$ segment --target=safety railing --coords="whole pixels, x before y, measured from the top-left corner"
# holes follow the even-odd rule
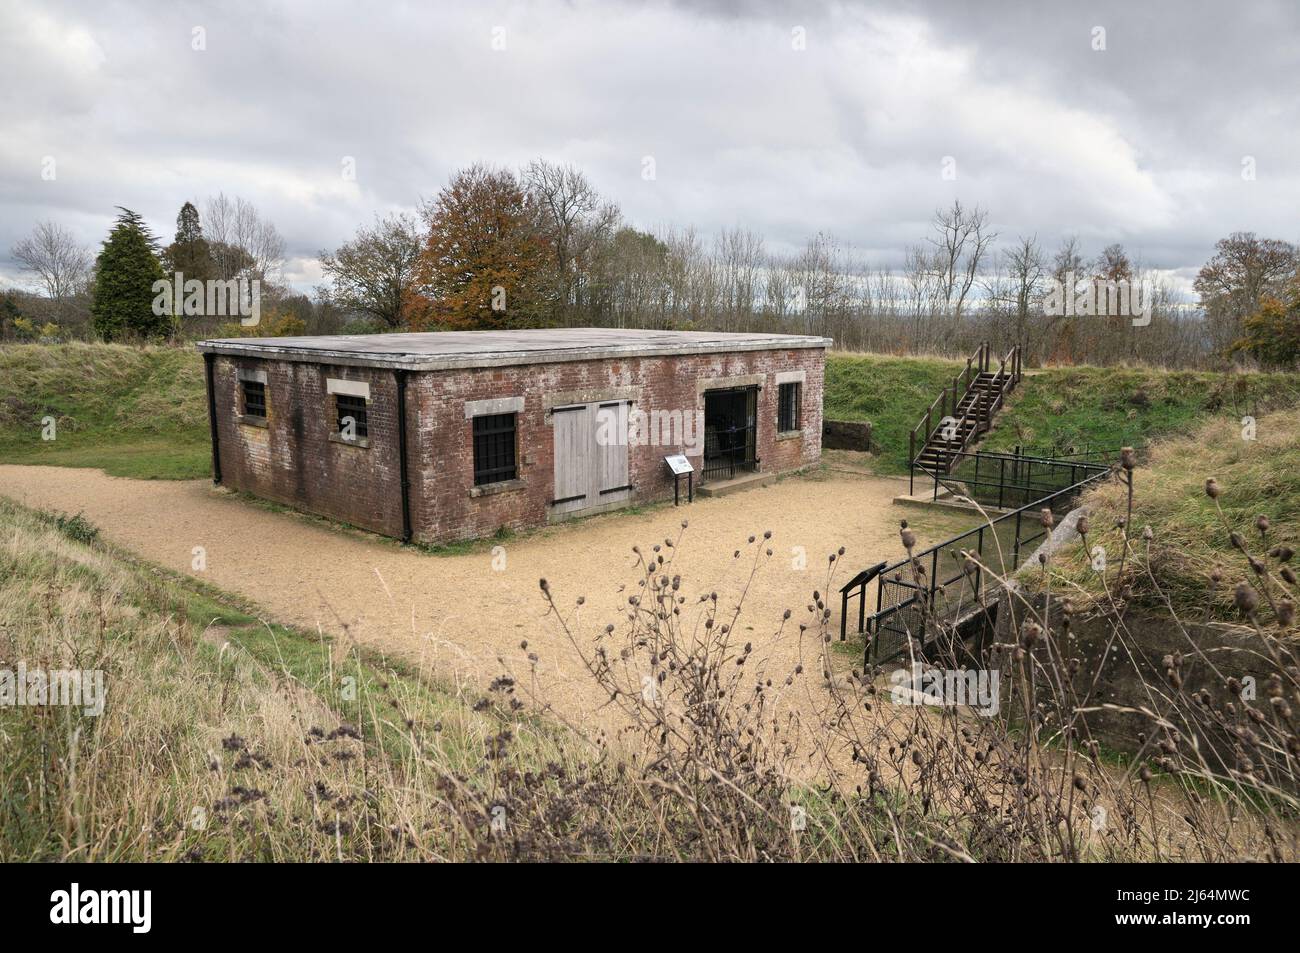
[[[847,639],[850,598],[860,599],[858,633],[866,640],[865,661],[868,666],[891,660],[907,650],[909,640],[915,638],[924,645],[928,636],[937,636],[942,625],[963,618],[967,612],[981,612],[989,572],[999,579],[1013,574],[1035,545],[1050,532],[1042,518],[1042,510],[1050,510],[1055,517],[1069,511],[1084,488],[1108,476],[1111,468],[1076,465],[1088,468],[1078,481],[992,519],[978,527],[890,564],[878,565],[857,575],[841,592],[841,637]],[[870,582],[876,582],[876,609],[866,615]]]
[[[931,482],[933,500],[938,500],[942,491],[951,492],[955,498],[968,500],[984,506],[999,509],[1012,509],[1032,503],[1057,491],[1076,484],[1091,473],[1105,472],[1109,466],[1080,459],[1060,459],[1033,457],[1018,452],[1010,453],[995,451],[946,451],[943,465],[931,468],[917,463],[915,470]]]
[[[968,442],[990,428],[993,415],[1003,406],[1006,394],[1016,386],[1022,375],[1022,358],[1019,346],[1013,346],[1002,358],[996,372],[991,371],[991,349],[986,341],[967,360],[965,367],[939,395],[909,434],[909,462],[914,465],[927,448],[951,447],[956,443],[958,449],[964,449]],[[914,483],[914,473],[909,480]]]

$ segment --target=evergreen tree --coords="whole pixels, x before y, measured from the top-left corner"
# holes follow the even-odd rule
[[[155,314],[153,283],[165,277],[157,252],[157,241],[138,214],[118,206],[120,213],[97,259],[94,301],[92,309],[94,329],[106,340],[128,336],[147,338],[163,337],[171,331],[173,322],[170,306],[165,307],[162,314]]]
[[[164,253],[164,268],[170,273],[181,272],[186,280],[195,279],[202,281],[215,277],[209,243],[204,237],[197,208],[188,201],[182,207],[177,218],[177,229],[174,240]]]

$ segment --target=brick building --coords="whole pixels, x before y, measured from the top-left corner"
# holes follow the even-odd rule
[[[198,344],[205,357],[215,482],[396,538],[432,543],[489,535],[504,527],[516,529],[672,496],[674,482],[663,457],[683,452],[704,484],[742,478],[749,473],[784,473],[818,462],[821,445],[824,352],[830,341],[821,337],[607,329],[534,330],[208,340]]]

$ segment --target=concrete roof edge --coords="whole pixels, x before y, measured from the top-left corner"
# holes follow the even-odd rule
[[[257,344],[255,340],[215,339],[196,342],[196,348],[202,352],[265,359],[276,359],[309,363],[375,367],[419,371],[484,368],[543,363],[561,363],[629,357],[656,357],[769,350],[830,348],[834,339],[816,336],[784,335],[745,341],[714,341],[672,345],[619,345],[564,348],[544,351],[522,350],[440,356],[412,354],[377,355],[346,351],[324,350]]]

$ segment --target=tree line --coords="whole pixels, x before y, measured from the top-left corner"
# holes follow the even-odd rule
[[[102,337],[181,337],[222,332],[270,334],[583,326],[810,333],[828,336],[844,349],[962,356],[986,339],[1003,349],[1019,343],[1029,362],[1143,362],[1192,367],[1244,362],[1293,367],[1300,355],[1300,250],[1287,242],[1238,231],[1220,240],[1195,280],[1196,302],[1181,301],[1166,280],[1115,243],[1089,254],[1075,236],[1047,249],[1034,235],[1001,236],[992,226],[989,211],[957,202],[935,211],[926,234],[905,250],[901,268],[879,267],[835,236],[817,232],[796,253],[773,252],[755,231],[734,227],[705,238],[692,227],[645,230],[626,222],[619,207],[574,166],[536,160],[517,170],[478,163],[457,171],[439,192],[412,211],[378,215],[339,247],[318,253],[325,282],[309,296],[296,293],[281,281],[286,247],[276,228],[245,200],[221,195],[208,199],[202,214],[188,201],[179,212],[174,240],[164,248],[134,212],[122,210],[97,257],[78,247],[64,228],[46,221],[13,250],[13,257],[38,280],[44,295],[0,295],[0,320],[10,335],[90,334]],[[265,302],[260,326],[245,329],[225,318],[143,314],[139,287],[178,270],[188,279],[258,278]],[[1141,289],[1143,318],[1113,308],[1116,289]],[[1070,306],[1053,308],[1064,292]]]

